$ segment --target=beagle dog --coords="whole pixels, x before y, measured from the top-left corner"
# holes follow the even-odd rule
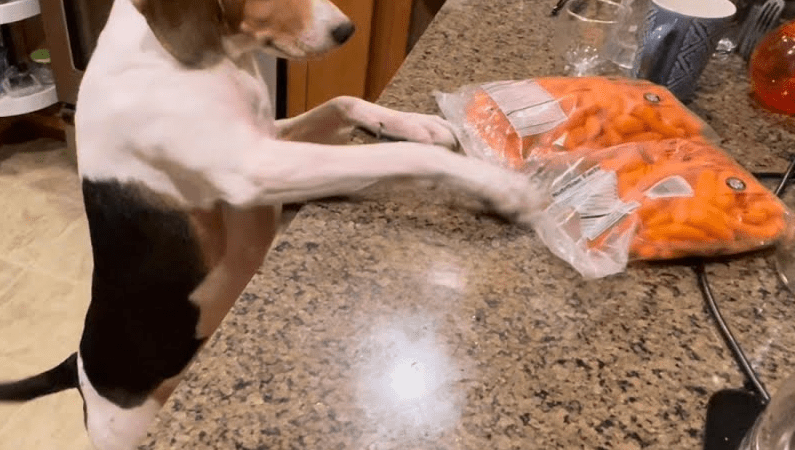
[[[276,234],[282,204],[351,193],[381,180],[411,177],[446,181],[487,202],[500,213],[526,223],[538,206],[537,188],[524,176],[456,153],[457,141],[448,123],[437,116],[394,111],[355,98],[340,97],[302,115],[277,122],[266,86],[253,58],[258,51],[285,58],[313,58],[343,44],[354,34],[354,24],[329,0],[116,0],[81,83],[75,120],[79,167],[94,261],[91,298],[78,351],[55,368],[25,380],[0,384],[0,401],[22,401],[76,387],[83,397],[85,424],[91,440],[98,450],[131,450],[145,437],[147,428],[204,342],[214,331],[261,264]],[[393,141],[366,145],[345,145],[353,128],[363,129]]]

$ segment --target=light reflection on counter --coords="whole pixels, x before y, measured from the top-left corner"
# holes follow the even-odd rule
[[[451,358],[451,353],[444,343],[439,341],[433,317],[415,317],[387,320],[374,324],[372,333],[361,345],[361,350],[356,362],[359,406],[364,412],[375,439],[386,441],[399,439],[408,442],[434,437],[455,426],[460,418],[464,394],[459,385],[464,375],[462,363]]]
[[[454,290],[460,292],[464,290],[466,286],[464,278],[461,274],[462,269],[452,266],[439,266],[428,272],[429,282],[433,285],[446,287]]]
[[[390,386],[396,395],[401,400],[410,400],[422,398],[427,393],[426,384],[427,373],[424,364],[407,358],[406,360],[400,361],[390,375],[391,381]]]

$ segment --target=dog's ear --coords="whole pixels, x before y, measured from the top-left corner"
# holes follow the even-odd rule
[[[219,60],[222,54],[222,36],[225,32],[227,23],[224,17],[224,12],[219,0],[133,0],[134,4],[143,15],[159,41],[175,58],[183,64],[190,67],[205,67],[213,64]]]
[[[219,0],[220,3],[223,10],[223,17],[228,28],[233,32],[238,31],[243,18],[245,4],[245,0]]]

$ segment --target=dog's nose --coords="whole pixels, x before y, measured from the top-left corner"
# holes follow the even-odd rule
[[[337,44],[341,45],[348,41],[354,33],[356,28],[353,22],[347,22],[335,28],[332,32],[332,36],[334,40]]]

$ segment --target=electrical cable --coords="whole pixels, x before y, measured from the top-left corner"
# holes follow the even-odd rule
[[[705,264],[701,262],[693,268],[696,273],[701,291],[720,332],[731,351],[735,360],[748,381],[750,382],[757,394],[763,401],[766,405],[770,400],[770,394],[749,363],[742,349],[726,323],[715,300],[710,287],[709,282],[705,269]]]

